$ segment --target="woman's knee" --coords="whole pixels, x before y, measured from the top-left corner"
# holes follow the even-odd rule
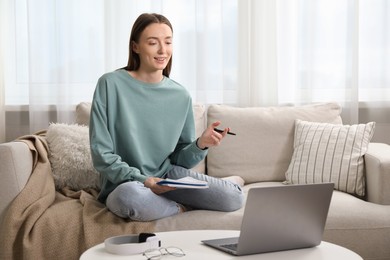
[[[137,196],[141,195],[140,194],[139,190],[144,187],[143,186],[140,182],[132,181],[133,182],[128,182],[121,184],[117,187],[114,190],[109,196],[109,197],[113,197],[116,201],[117,202],[121,204],[126,204],[131,203],[132,200],[137,200]]]
[[[238,210],[244,206],[244,196],[243,192],[239,193],[236,193],[229,196],[229,199],[225,200],[223,204],[222,206],[221,204],[221,210],[226,212],[230,212]]]
[[[128,182],[122,184],[115,188],[115,190],[110,193],[107,199],[106,204],[107,208],[112,212],[117,215],[123,218],[131,218],[133,209],[137,207],[137,202],[140,201],[138,197],[140,194],[139,189],[141,188],[139,182]]]
[[[111,193],[107,199],[106,205],[109,210],[118,216],[137,221],[150,221],[164,217],[173,215],[179,213],[179,208],[176,203],[153,193],[150,189],[145,187],[141,182],[129,182],[120,185]]]

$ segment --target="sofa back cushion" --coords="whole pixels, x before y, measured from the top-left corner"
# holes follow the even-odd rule
[[[91,109],[91,102],[80,102],[76,107],[76,123],[80,125],[82,125],[89,126],[89,122]]]
[[[222,121],[221,128],[230,127],[232,132],[236,132],[236,136],[228,135],[220,145],[209,150],[207,161],[207,173],[212,176],[219,177],[224,177],[232,175],[240,175],[244,179],[246,183],[251,183],[263,181],[284,181],[286,171],[289,165],[293,152],[293,147],[295,123],[295,119],[299,119],[307,121],[339,124],[343,123],[340,116],[341,108],[337,103],[322,103],[293,107],[261,107],[241,108],[222,105],[211,105],[208,109],[208,124],[217,121]]]
[[[194,118],[195,124],[196,136],[199,137],[202,133],[206,127],[206,113],[205,106],[202,104],[194,104],[193,107]],[[80,125],[82,125],[89,126],[89,122],[91,107],[91,102],[80,102],[76,107],[76,123]],[[205,166],[206,168],[205,160],[201,161],[196,167],[193,168],[193,170],[201,173],[205,173]]]

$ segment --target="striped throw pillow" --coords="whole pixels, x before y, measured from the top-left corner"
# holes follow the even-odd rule
[[[375,122],[371,122],[366,124],[348,125],[340,125],[324,123],[309,122],[300,120],[296,120],[295,124],[294,145],[294,149],[293,156],[286,174],[286,183],[295,184],[301,184],[330,182],[335,183],[335,189],[341,191],[363,197],[365,193],[364,160],[363,157],[367,150],[370,141],[373,135],[375,126]]]

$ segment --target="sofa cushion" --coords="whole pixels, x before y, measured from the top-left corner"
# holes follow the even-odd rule
[[[196,137],[198,137],[202,134],[206,127],[206,109],[204,105],[202,104],[194,104],[193,107],[194,118],[195,124],[195,129]],[[206,165],[205,160],[204,158],[198,165],[191,169],[193,170],[200,173],[205,173],[206,171]]]
[[[206,127],[206,110],[204,105],[202,104],[193,104],[193,111],[194,115],[195,127],[196,137],[199,137],[202,133]],[[91,108],[91,102],[80,102],[76,107],[76,123],[80,125],[90,126],[89,125],[89,120]],[[205,165],[205,160],[203,160],[195,167],[191,170],[197,171],[195,172],[205,173],[206,163]]]
[[[375,123],[371,122],[366,124],[352,125],[337,125],[325,123],[316,123],[299,120],[296,121],[293,156],[286,174],[286,182],[293,184],[300,184],[330,182],[335,183],[335,189],[341,191],[361,196],[365,196],[364,160],[363,157],[368,149],[368,145],[374,133]]]
[[[54,123],[49,126],[46,136],[49,148],[49,158],[55,183],[57,189],[68,187],[74,190],[79,190],[89,188],[99,189],[99,173],[93,168],[89,142],[89,134],[88,127],[81,125],[73,124],[71,125],[58,123]]]
[[[228,135],[220,145],[209,150],[207,161],[207,171],[209,175],[219,177],[224,177],[232,175],[239,175],[244,178],[246,183],[250,183],[264,181],[284,181],[286,171],[289,165],[293,151],[293,144],[295,124],[295,119],[299,119],[311,121],[334,123],[343,123],[340,116],[341,108],[337,103],[321,103],[295,107],[282,106],[278,107],[261,107],[241,108],[222,105],[211,105],[208,109],[208,124],[218,120],[222,122],[221,128],[228,127],[238,135],[234,136]]]
[[[91,102],[80,102],[76,107],[76,123],[80,125],[90,126],[89,125],[90,114],[91,108]]]

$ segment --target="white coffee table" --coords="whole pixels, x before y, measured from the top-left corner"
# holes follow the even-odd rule
[[[218,260],[237,259],[276,260],[294,259],[307,260],[319,259],[324,260],[328,259],[331,260],[337,259],[350,260],[363,260],[360,256],[352,251],[343,247],[330,243],[324,241],[318,246],[311,248],[293,250],[260,254],[236,257],[201,244],[201,240],[217,238],[230,237],[238,236],[240,231],[226,230],[192,230],[190,231],[176,231],[155,233],[161,239],[162,247],[174,246],[182,249],[187,254],[183,257],[165,256],[160,259],[183,259],[204,260],[209,259]],[[141,254],[129,256],[114,255],[107,252],[104,247],[104,242],[89,249],[82,254],[80,258],[82,260],[127,259],[135,259],[145,260],[146,258]]]

